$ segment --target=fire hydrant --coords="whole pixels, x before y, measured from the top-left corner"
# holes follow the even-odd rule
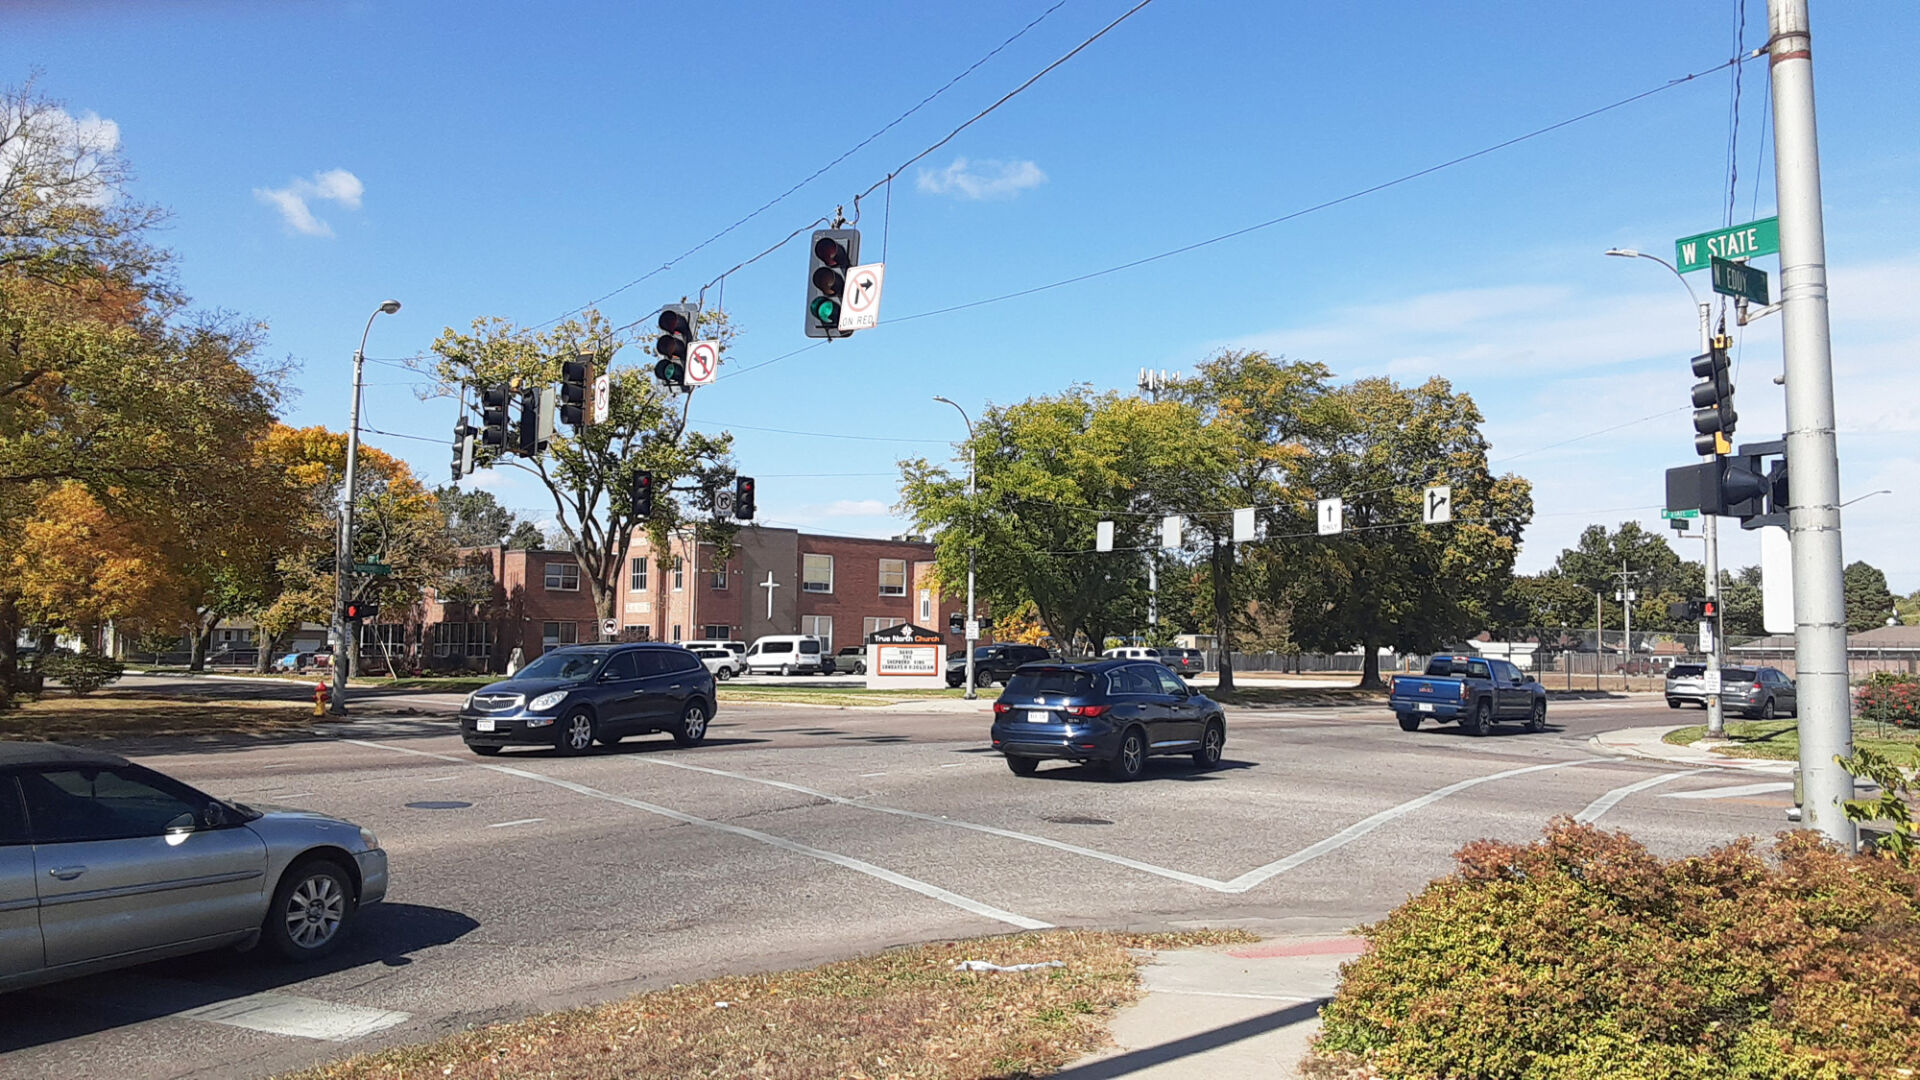
[[[316,683],[313,694],[314,702],[314,709],[313,716],[318,717],[323,717],[327,715],[327,708],[331,694],[328,685],[324,683]]]

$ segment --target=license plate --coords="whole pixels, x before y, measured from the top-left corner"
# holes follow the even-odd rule
[[[496,730],[496,723],[494,719],[490,718],[481,718],[476,721],[476,730],[483,732],[491,732]]]
[[[1028,723],[1039,724],[1050,724],[1055,722],[1053,714],[1048,711],[1027,711],[1026,718]]]
[[[1432,703],[1423,702],[1417,704],[1417,710],[1423,712],[1432,712],[1434,708]]]

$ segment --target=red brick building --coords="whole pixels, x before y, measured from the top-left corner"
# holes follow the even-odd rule
[[[717,564],[713,545],[676,540],[663,559],[639,536],[624,561],[614,605],[619,637],[668,641],[707,639],[753,640],[767,634],[813,633],[834,649],[863,642],[867,633],[905,621],[945,631],[951,615],[962,610],[965,595],[944,596],[933,577],[934,546],[918,539],[869,539],[825,536],[778,528],[748,527],[737,533],[730,558]],[[540,550],[479,549],[492,578],[490,598],[473,603],[433,600],[426,607],[423,658],[429,667],[502,671],[516,646],[530,659],[552,646],[604,639],[589,590],[571,553]],[[475,580],[474,592],[485,593],[485,583]]]

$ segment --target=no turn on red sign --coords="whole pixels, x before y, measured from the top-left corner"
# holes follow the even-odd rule
[[[707,385],[716,379],[719,361],[719,342],[708,340],[691,342],[688,349],[684,380],[688,386]]]
[[[846,296],[837,325],[839,331],[848,331],[877,327],[885,266],[882,262],[854,266],[846,278]]]

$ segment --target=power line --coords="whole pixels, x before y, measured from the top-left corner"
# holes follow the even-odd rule
[[[891,443],[923,443],[951,445],[951,440],[908,437],[874,436],[799,430],[730,423],[722,420],[705,419],[703,423],[716,424],[729,429],[736,428],[753,431],[822,438]]]
[[[1031,21],[922,100],[838,156],[763,204],[696,245],[653,270],[588,303],[531,328],[541,329],[590,308],[639,284],[707,247],[791,196],[919,111],[1033,29],[1065,4],[1068,0],[1059,0]]]

